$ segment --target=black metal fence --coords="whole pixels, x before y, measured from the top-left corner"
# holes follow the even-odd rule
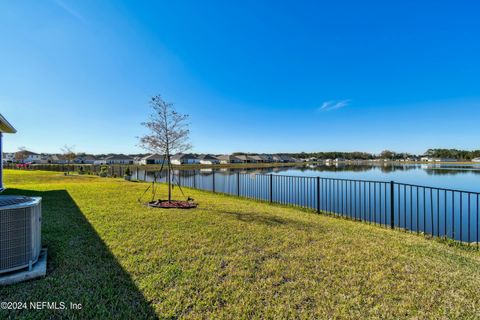
[[[222,172],[202,172],[187,170],[175,172],[174,178],[176,182],[183,186],[258,200],[311,209],[321,213],[325,213],[381,226],[456,240],[479,245],[480,193],[458,190],[392,182],[295,176]],[[165,176],[157,177],[159,182],[165,182]]]
[[[176,170],[172,178],[181,186],[253,199],[311,209],[320,212],[377,225],[440,237],[448,238],[463,242],[479,244],[480,201],[480,193],[474,192],[393,182],[295,176],[252,173],[207,169],[203,170]],[[75,165],[35,165],[28,169],[33,169],[57,171],[79,171],[81,166],[85,174],[99,174],[103,171],[108,176],[124,176],[127,166],[116,165],[111,166]],[[166,182],[166,175],[144,170],[140,167],[128,166],[135,180]]]

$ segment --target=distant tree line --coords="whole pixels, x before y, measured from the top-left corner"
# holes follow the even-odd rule
[[[412,158],[416,156],[409,153],[399,153],[387,150],[383,150],[380,154],[376,154],[364,152],[320,152],[304,153],[306,152],[298,153],[289,153],[289,155],[293,157],[306,159],[306,158],[329,159],[333,159],[340,158],[348,160],[368,160],[377,158],[397,160],[398,159],[403,159]]]
[[[425,155],[430,157],[441,158],[453,158],[461,160],[470,160],[475,158],[480,157],[480,150],[476,150],[470,151],[466,150],[448,149],[428,149]]]
[[[359,159],[360,160],[366,160],[378,158],[395,160],[404,159],[410,159],[419,157],[420,156],[409,153],[401,153],[388,150],[384,150],[379,154],[375,154],[363,152],[312,152],[308,153],[304,152],[298,153],[288,153],[290,156],[304,159],[308,158],[329,159],[341,158],[349,160]],[[421,156],[426,156],[436,158],[452,158],[460,160],[471,160],[480,156],[480,150],[472,150],[474,151],[451,149],[429,149]]]

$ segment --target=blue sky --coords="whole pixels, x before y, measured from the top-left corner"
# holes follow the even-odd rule
[[[195,152],[221,153],[238,151],[269,152],[330,151],[334,150],[379,152],[384,149],[421,153],[429,147],[480,149],[480,62],[480,4],[475,1],[248,1],[95,1],[44,0],[40,1],[0,1],[0,112],[16,126],[19,133],[5,137],[5,150],[14,152],[20,145],[37,152],[59,152],[62,145],[74,145],[76,151],[98,153],[119,152],[130,153],[143,151],[135,145],[144,131],[140,124],[149,114],[148,97],[158,93],[176,104],[178,110],[191,116],[191,138]]]

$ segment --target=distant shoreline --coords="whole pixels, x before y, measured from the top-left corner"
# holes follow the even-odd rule
[[[237,169],[250,168],[248,169],[263,168],[292,167],[303,167],[307,165],[320,165],[333,166],[338,164],[342,165],[351,166],[374,165],[378,166],[385,165],[412,165],[416,164],[423,165],[471,165],[480,164],[479,162],[469,162],[465,161],[461,162],[420,162],[408,161],[404,162],[398,161],[382,161],[356,160],[358,161],[350,160],[351,161],[329,162],[328,164],[323,161],[297,162],[279,163],[242,163],[220,164],[194,164],[172,165],[174,169],[188,170],[203,169],[222,169],[226,168]],[[139,164],[116,164],[112,165],[96,165],[94,166],[121,167],[128,167],[141,169],[149,171],[159,170],[158,169],[162,164],[137,165]],[[66,166],[68,164],[32,164],[32,167]],[[93,164],[69,164],[77,168],[81,166],[93,166]],[[4,167],[6,168],[10,168],[16,164],[10,164]]]

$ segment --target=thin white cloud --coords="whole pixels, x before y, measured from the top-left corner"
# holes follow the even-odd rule
[[[339,100],[341,101],[332,100],[323,102],[319,109],[321,111],[329,111],[336,110],[342,108],[343,108],[349,105],[351,101],[350,99],[345,99],[347,100]]]
[[[86,21],[82,15],[78,13],[78,12],[67,5],[66,5],[64,1],[60,0],[54,0],[52,1],[56,4],[66,12],[84,24],[86,23]]]

